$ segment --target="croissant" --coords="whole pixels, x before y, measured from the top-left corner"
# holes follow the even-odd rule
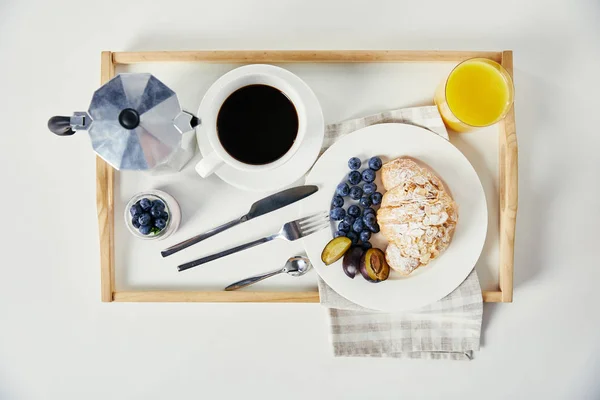
[[[421,166],[409,158],[398,158],[387,163],[383,166],[381,175],[383,184],[387,191],[383,197],[381,207],[377,213],[377,220],[383,235],[389,243],[386,252],[386,259],[391,268],[403,275],[408,275],[421,266],[426,265],[441,254],[449,245],[458,220],[457,206],[440,179],[430,169]]]

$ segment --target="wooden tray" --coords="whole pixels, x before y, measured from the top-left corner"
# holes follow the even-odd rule
[[[357,63],[458,62],[475,57],[485,57],[501,63],[512,76],[513,70],[512,51],[491,52],[481,51],[392,51],[211,51],[137,52],[101,52],[101,84],[105,83],[115,75],[115,67],[120,64],[131,64],[155,62],[245,63]],[[289,292],[273,291],[239,291],[235,292],[213,291],[131,290],[117,292],[115,284],[115,261],[114,200],[115,170],[100,158],[97,158],[96,170],[97,178],[97,208],[99,225],[101,268],[101,297],[104,302],[116,301],[127,302],[319,302],[318,291]],[[514,109],[512,109],[498,127],[499,139],[499,158],[498,162],[499,178],[498,186],[499,202],[499,250],[498,289],[482,291],[485,302],[511,302],[513,295],[513,275],[514,241],[518,196],[518,172],[517,141],[515,128]]]

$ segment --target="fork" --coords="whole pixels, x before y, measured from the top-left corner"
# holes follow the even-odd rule
[[[322,229],[329,225],[329,217],[328,212],[321,212],[286,223],[285,223],[277,233],[223,251],[188,262],[178,266],[179,272],[213,261],[220,258],[270,241],[279,238],[289,241],[293,241],[309,235]]]

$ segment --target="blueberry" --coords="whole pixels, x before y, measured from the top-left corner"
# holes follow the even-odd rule
[[[342,236],[346,236],[346,233],[341,231],[336,231],[334,234],[334,238],[336,238]]]
[[[378,233],[380,231],[380,227],[376,221],[372,226],[368,226],[369,230],[374,233]]]
[[[373,205],[377,205],[381,204],[382,198],[382,194],[378,192],[376,192],[371,195],[371,200]]]
[[[151,230],[151,226],[149,225],[143,225],[139,227],[139,232],[144,235],[148,235],[149,234]]]
[[[159,229],[161,230],[165,228],[166,226],[166,221],[163,219],[159,218],[154,221],[154,226]]]
[[[382,160],[378,157],[372,157],[371,159],[370,157],[368,164],[370,169],[376,171],[382,168]]]
[[[361,210],[359,206],[355,205],[351,205],[348,209],[348,214],[351,216],[356,218],[356,217],[360,216],[361,212]]]
[[[344,232],[348,232],[350,229],[350,225],[346,223],[343,221],[341,221],[338,225],[338,231]]]
[[[374,170],[370,169],[365,169],[362,173],[362,180],[363,180],[368,183],[370,183],[374,181],[376,176],[376,172]]]
[[[370,228],[372,226],[376,223],[376,216],[373,214],[367,214],[363,216],[363,221],[366,226]]]
[[[165,204],[160,200],[154,200],[152,203],[152,208],[156,208],[161,210],[161,211],[165,209]]]
[[[343,220],[343,219],[345,216],[345,211],[344,209],[340,207],[335,207],[337,208],[333,208],[330,212],[330,215],[331,219],[336,220]]]
[[[376,184],[374,183],[367,183],[363,185],[363,192],[366,194],[372,194],[372,193],[376,192],[377,188]]]
[[[149,199],[145,198],[144,198],[140,200],[140,206],[143,211],[147,211],[152,207],[152,203]]]
[[[371,234],[370,230],[364,230],[360,232],[359,237],[362,242],[367,242],[370,240]]]
[[[368,249],[372,248],[372,244],[370,242],[366,241],[361,244],[361,246],[364,250],[368,250]]]
[[[352,226],[352,230],[357,233],[359,233],[365,229],[365,225],[362,219],[357,219]]]
[[[150,211],[151,216],[154,218],[160,218],[162,214],[164,211],[154,206],[153,206]]]
[[[366,196],[361,197],[359,201],[359,204],[364,207],[366,208],[370,207],[372,203],[371,198],[369,195],[364,195]]]
[[[152,216],[148,213],[144,213],[138,217],[138,221],[141,226],[150,226],[152,221]]]
[[[352,216],[349,214],[350,210],[350,207],[347,212],[345,218],[344,216],[343,222],[350,226],[353,224],[356,218]]]
[[[348,182],[352,185],[356,185],[360,183],[361,181],[361,173],[358,171],[351,171],[348,175]]]
[[[131,216],[134,217],[139,216],[142,212],[142,210],[140,206],[137,203],[132,206],[131,205],[130,212]]]
[[[348,163],[348,167],[352,170],[357,170],[359,169],[361,165],[361,161],[360,159],[356,157],[353,157],[349,159]]]
[[[342,183],[337,186],[336,191],[337,194],[343,197],[347,196],[349,194],[350,190],[349,186],[345,183]]]
[[[351,231],[350,230],[345,236],[351,239],[353,245],[357,244],[358,242],[358,236],[355,232]]]
[[[167,221],[169,218],[169,214],[165,211],[164,210],[161,214],[160,218],[161,218]]]
[[[357,186],[353,186],[350,190],[350,198],[354,200],[358,200],[362,197],[363,191],[361,187]]]
[[[332,204],[335,207],[342,207],[344,203],[344,201],[342,197],[338,195],[337,195],[333,197]]]
[[[134,228],[138,229],[140,226],[139,222],[137,217],[134,217],[131,222],[134,227]]]
[[[372,208],[365,208],[363,212],[363,216],[368,215],[366,214],[371,214],[375,215],[375,210]]]

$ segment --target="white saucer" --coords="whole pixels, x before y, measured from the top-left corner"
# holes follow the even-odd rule
[[[241,190],[266,192],[278,190],[289,185],[302,178],[314,163],[318,157],[324,138],[324,120],[320,104],[316,96],[310,87],[296,75],[284,69],[279,69],[271,73],[277,74],[291,85],[302,99],[306,108],[307,124],[306,134],[298,151],[282,166],[272,170],[256,172],[242,171],[225,164],[214,173],[227,183]],[[203,156],[210,154],[213,150],[201,125],[196,128],[197,140],[200,151]],[[214,84],[206,94],[207,98],[212,90],[219,90]],[[203,108],[201,104],[198,115],[202,115]]]

